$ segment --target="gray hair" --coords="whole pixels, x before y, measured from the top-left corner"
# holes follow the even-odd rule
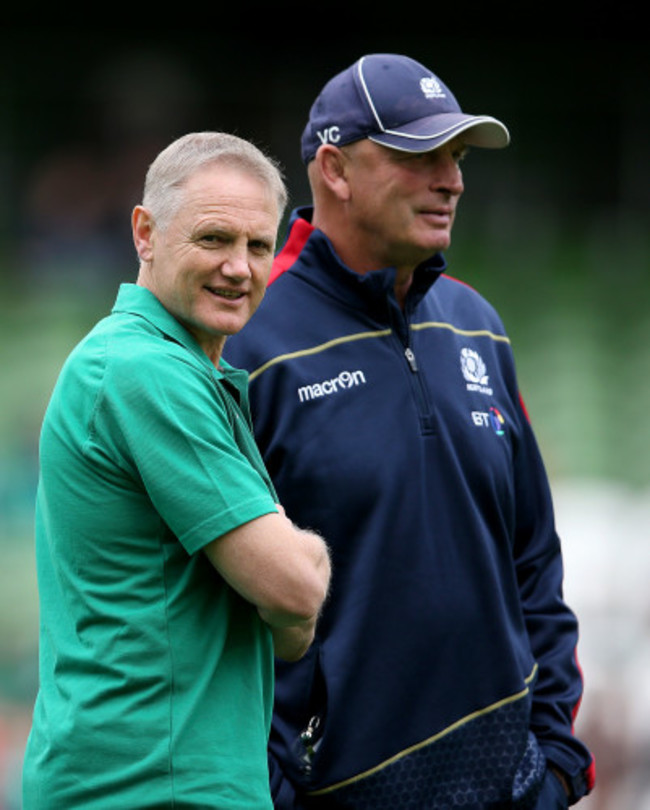
[[[148,169],[144,185],[143,206],[149,209],[158,228],[164,230],[181,206],[183,188],[190,176],[203,167],[211,163],[220,162],[226,165],[238,167],[261,180],[277,198],[279,217],[282,218],[289,198],[279,165],[252,143],[237,136],[222,132],[199,132],[186,134],[174,141],[159,153]]]

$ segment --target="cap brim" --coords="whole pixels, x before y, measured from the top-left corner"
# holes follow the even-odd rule
[[[496,119],[488,116],[473,116],[455,113],[446,113],[414,121],[404,126],[378,133],[372,133],[367,136],[369,140],[397,150],[416,153],[431,151],[463,133],[463,142],[470,146],[498,149],[506,147],[510,141],[510,136],[506,126]]]

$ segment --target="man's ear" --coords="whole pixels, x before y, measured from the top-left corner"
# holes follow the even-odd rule
[[[142,206],[139,205],[134,208],[132,215],[132,229],[133,239],[137,253],[141,261],[146,262],[150,262],[153,254],[152,238],[154,227],[154,221],[150,211]]]
[[[320,147],[317,152],[314,159],[318,167],[324,185],[337,197],[341,200],[348,200],[350,192],[348,184],[347,169],[348,160],[345,154],[340,149],[333,145],[329,144],[325,144]]]

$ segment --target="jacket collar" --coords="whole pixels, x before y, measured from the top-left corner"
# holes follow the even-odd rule
[[[276,258],[270,284],[278,279],[285,271],[292,269],[309,283],[322,289],[330,295],[349,302],[351,295],[360,304],[372,307],[380,306],[385,309],[387,301],[394,300],[395,267],[388,267],[360,275],[341,262],[330,241],[323,232],[311,225],[313,207],[302,207],[294,210],[291,216],[286,240]],[[414,308],[446,268],[446,262],[442,253],[436,253],[416,268],[413,283],[407,297],[407,304],[410,311]],[[299,255],[301,259],[300,264],[294,265]]]

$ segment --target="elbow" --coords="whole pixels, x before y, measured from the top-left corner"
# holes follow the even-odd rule
[[[329,556],[326,552],[318,563],[314,568],[307,584],[306,591],[304,595],[303,611],[303,616],[305,620],[314,620],[318,618],[329,593],[329,589],[331,574],[331,566]]]
[[[329,580],[314,576],[307,581],[303,581],[300,586],[282,595],[272,610],[278,614],[284,614],[290,623],[313,622],[318,616],[327,597]]]
[[[327,598],[329,591],[329,583],[330,577],[328,568],[327,572],[320,570],[315,572],[306,585],[302,600],[300,607],[301,617],[304,620],[314,620],[318,617]]]
[[[273,635],[275,652],[276,657],[288,662],[296,662],[303,657],[312,644],[320,614],[329,592],[330,570],[328,558],[325,563],[312,571],[312,575],[302,579],[292,587],[284,589],[282,597],[274,600],[266,608],[258,607],[258,611],[261,617],[269,626]]]
[[[279,627],[306,623],[315,624],[320,614],[329,592],[330,573],[329,560],[323,564],[314,568],[307,574],[295,579],[291,585],[287,585],[281,590],[275,592],[272,599],[257,607],[268,623]]]
[[[278,626],[285,626],[299,623],[316,621],[328,596],[331,576],[331,562],[327,546],[318,537],[316,546],[308,547],[309,551],[287,569],[283,578],[275,583],[274,587],[266,591],[264,604],[258,603],[258,607],[268,618],[269,623]]]

